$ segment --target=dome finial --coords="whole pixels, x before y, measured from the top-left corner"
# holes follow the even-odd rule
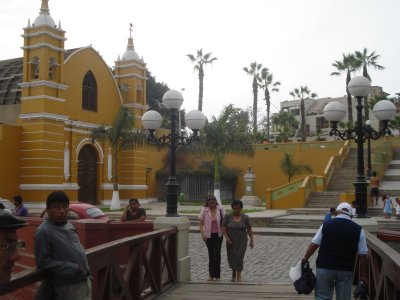
[[[132,23],[128,23],[130,24],[129,33],[130,31],[130,38],[132,38],[132,33],[133,29],[131,28],[133,28],[133,24]]]
[[[49,9],[48,2],[49,0],[42,0],[42,2],[40,12],[42,14],[51,14],[49,13]]]

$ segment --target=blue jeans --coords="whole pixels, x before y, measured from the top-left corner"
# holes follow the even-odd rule
[[[317,268],[315,292],[315,299],[320,300],[329,300],[333,298],[333,292],[335,288],[336,294],[336,300],[350,300],[351,298],[352,287],[353,271],[344,271],[329,269]]]

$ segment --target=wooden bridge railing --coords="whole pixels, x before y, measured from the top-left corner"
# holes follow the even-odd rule
[[[375,236],[367,232],[366,231],[367,242],[369,250],[368,259],[369,283],[369,299],[382,300],[389,300],[400,299],[400,254]],[[359,264],[357,261],[354,282],[358,282],[359,276]]]
[[[173,227],[112,241],[86,250],[86,253],[93,276],[92,295],[92,299],[141,299],[152,294],[158,294],[170,284],[176,282],[177,266],[177,229]],[[28,273],[22,274],[5,285],[0,286],[0,296],[16,290],[21,289],[45,279],[44,271],[37,269]]]

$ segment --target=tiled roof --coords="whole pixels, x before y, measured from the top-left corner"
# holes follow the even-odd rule
[[[14,58],[0,61],[0,105],[16,104],[20,102],[21,93],[20,89],[18,85],[22,80],[23,66],[23,58]]]
[[[21,97],[21,91],[18,84],[22,82],[23,68],[23,58],[23,57],[5,60],[0,60],[0,105],[5,105],[16,104],[20,103]],[[65,59],[80,48],[71,49],[65,50],[64,55]]]

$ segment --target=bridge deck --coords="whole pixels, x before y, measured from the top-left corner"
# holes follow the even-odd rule
[[[314,299],[313,294],[307,295],[298,295],[292,284],[246,284],[224,283],[215,282],[211,283],[188,283],[180,283],[175,285],[156,298],[158,300],[178,300],[189,299],[193,300],[200,299],[204,300],[213,299],[219,300],[244,299],[279,299],[283,300],[306,299]]]

